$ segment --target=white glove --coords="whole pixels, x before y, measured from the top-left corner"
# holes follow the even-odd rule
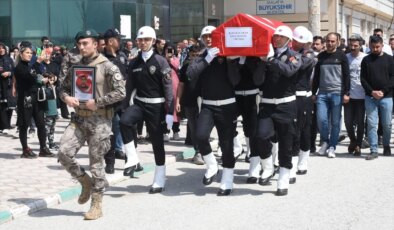
[[[220,51],[219,48],[215,47],[208,49],[207,56],[206,54],[205,60],[209,63],[218,55]]]
[[[269,52],[267,56],[267,58],[274,57],[275,53],[272,45],[271,43],[270,46]]]
[[[245,56],[240,56],[239,63],[240,64],[242,65],[245,64],[246,58]]]
[[[171,115],[167,114],[165,118],[166,124],[167,124],[167,128],[169,131],[172,127],[174,118],[173,119],[173,115]]]

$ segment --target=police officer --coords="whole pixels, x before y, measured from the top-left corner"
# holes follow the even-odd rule
[[[150,194],[163,192],[165,181],[165,155],[162,125],[165,117],[167,128],[172,126],[173,120],[172,114],[174,110],[171,77],[170,73],[171,69],[165,58],[155,53],[152,48],[156,38],[156,34],[153,28],[148,26],[143,26],[138,31],[137,35],[138,45],[141,51],[135,59],[132,59],[129,65],[129,76],[126,87],[127,95],[122,105],[123,113],[120,120],[120,127],[126,153],[127,159],[123,175],[132,177],[135,171],[141,170],[137,153],[134,144],[136,137],[132,127],[139,122],[145,120],[147,128],[147,131],[150,135],[152,143],[156,166],[153,184],[149,192]],[[136,89],[134,104],[130,106],[131,94]]]
[[[240,78],[239,83],[235,86],[235,90],[236,100],[238,108],[238,112],[237,116],[241,115],[242,119],[243,129],[247,146],[247,150],[245,159],[248,161],[250,156],[249,175],[246,183],[256,183],[259,176],[260,168],[260,157],[257,152],[256,148],[255,133],[257,122],[257,112],[256,97],[259,93],[259,88],[254,84],[253,79],[253,75],[258,65],[261,64],[261,59],[257,57],[246,57],[246,61],[241,59],[245,59],[245,57],[240,57],[240,63],[244,63],[239,70]],[[253,154],[251,155],[251,151]]]
[[[312,110],[313,106],[310,79],[315,65],[317,61],[315,57],[314,52],[311,48],[306,47],[312,35],[310,31],[303,26],[298,26],[293,31],[293,37],[292,48],[301,55],[302,65],[297,73],[296,92],[297,114],[297,120],[296,133],[293,145],[293,156],[292,161],[293,167],[290,173],[290,184],[296,183],[296,174],[303,175],[307,173],[307,161],[309,157],[310,150],[311,130]]]
[[[215,27],[211,26],[207,26],[202,29],[201,36],[202,40],[207,48],[202,55],[191,62],[186,73],[194,87],[198,86],[202,101],[201,110],[197,121],[196,136],[197,142],[206,165],[207,169],[203,179],[203,184],[208,185],[212,183],[218,172],[218,167],[216,159],[213,154],[209,141],[210,134],[215,124],[218,133],[220,146],[223,153],[222,159],[223,161],[223,170],[220,188],[217,196],[226,196],[231,193],[233,186],[233,174],[235,163],[235,159],[233,149],[233,139],[235,131],[237,108],[233,86],[237,83],[237,79],[230,79],[227,60],[223,57],[218,57],[219,49],[212,46],[212,39],[211,34]]]
[[[265,75],[261,74],[259,78],[263,82],[261,88],[263,92],[258,117],[258,127],[257,136],[260,140],[265,143],[259,151],[261,154],[263,170],[268,166],[272,170],[272,157],[270,152],[272,145],[269,140],[276,132],[279,145],[278,155],[280,168],[279,169],[279,176],[276,195],[280,196],[287,195],[288,191],[290,170],[292,167],[291,157],[292,159],[293,138],[296,132],[296,98],[295,94],[296,84],[296,74],[301,65],[300,55],[289,49],[288,45],[292,39],[292,31],[289,27],[282,25],[275,30],[272,40],[275,48],[275,56],[268,58],[266,65],[261,68],[266,68]],[[267,179],[264,171],[260,179]]]
[[[121,50],[120,52],[121,38],[122,36],[116,28],[114,29],[109,29],[105,32],[103,36],[106,44],[103,53],[105,57],[118,67],[123,76],[123,80],[126,81],[126,77],[128,76],[127,69],[127,57]],[[121,112],[121,107],[119,102],[114,107],[114,116],[112,120],[112,130],[113,134],[111,137],[111,147],[105,156],[105,164],[106,162],[105,172],[109,174],[113,174],[114,170],[115,158],[121,159],[125,159],[125,155],[123,152],[123,143],[122,138],[120,132],[119,123]]]
[[[83,102],[72,94],[73,74],[73,67],[68,72],[60,90],[60,97],[67,105],[75,109],[75,115],[66,129],[60,141],[60,148],[58,154],[59,161],[73,177],[77,179],[82,185],[82,191],[77,203],[85,204],[92,195],[91,209],[85,214],[85,219],[89,220],[96,219],[102,216],[102,199],[106,180],[104,170],[103,159],[110,146],[111,122],[113,115],[113,111],[110,105],[124,99],[125,95],[125,88],[122,76],[117,66],[111,63],[110,61],[97,51],[97,43],[98,33],[93,30],[79,31],[75,37],[82,59],[75,65],[80,66],[87,66],[95,68],[95,97]],[[78,151],[83,145],[86,140],[89,147],[90,170],[93,178],[91,178],[78,163],[75,156]]]

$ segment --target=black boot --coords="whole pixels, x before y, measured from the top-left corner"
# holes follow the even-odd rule
[[[55,155],[51,152],[50,151],[47,147],[43,147],[45,148],[41,148],[39,154],[40,157],[54,157]]]
[[[391,150],[390,146],[384,146],[384,148],[383,155],[386,156],[390,156],[391,154]]]
[[[107,164],[105,168],[105,172],[108,174],[114,174],[114,164]]]
[[[22,154],[21,157],[22,158],[31,158],[29,159],[37,158],[37,155],[28,147],[24,149]]]
[[[130,176],[131,178],[134,177],[134,172],[136,172],[143,171],[143,167],[139,164],[141,163],[139,163],[135,165],[127,168],[125,169],[124,170],[123,175],[126,176]]]

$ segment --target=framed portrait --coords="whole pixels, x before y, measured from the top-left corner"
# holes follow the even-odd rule
[[[96,76],[95,67],[81,66],[74,66],[73,68],[72,83],[72,96],[77,98],[80,102],[85,102],[89,100],[90,99],[95,99],[95,80]]]

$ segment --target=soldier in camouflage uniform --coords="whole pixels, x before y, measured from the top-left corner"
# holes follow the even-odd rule
[[[103,162],[105,153],[109,150],[110,145],[111,123],[113,112],[111,105],[122,100],[125,96],[125,83],[122,75],[117,67],[101,54],[97,53],[97,42],[98,34],[94,30],[80,31],[75,38],[79,48],[82,58],[76,65],[83,66],[95,67],[95,91],[96,89],[95,99],[90,99],[84,102],[80,102],[76,97],[72,96],[72,81],[73,67],[69,70],[60,90],[60,98],[69,106],[75,108],[75,115],[66,129],[60,141],[60,148],[58,154],[59,160],[69,173],[81,183],[82,187],[82,191],[78,201],[81,204],[86,203],[92,195],[92,201],[90,210],[85,215],[85,219],[89,220],[96,219],[102,216],[101,204],[106,181]],[[83,145],[86,140],[89,147],[90,170],[93,178],[86,174],[74,157],[78,151]]]

